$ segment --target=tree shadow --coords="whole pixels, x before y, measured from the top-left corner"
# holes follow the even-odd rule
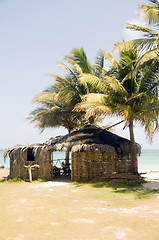
[[[107,188],[112,189],[112,192],[118,194],[132,194],[136,197],[140,199],[142,198],[151,197],[152,195],[159,194],[159,187],[157,189],[147,188],[146,187],[147,182],[143,180],[139,181],[121,181],[123,182],[115,181],[108,181],[90,182],[78,182],[76,183],[76,187],[79,187],[86,184],[94,188]],[[158,185],[159,186],[159,182]]]

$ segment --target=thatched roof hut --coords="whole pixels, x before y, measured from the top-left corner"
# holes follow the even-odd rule
[[[121,174],[131,174],[132,170],[131,159],[131,148],[132,146],[130,141],[104,129],[93,125],[85,125],[85,126],[64,136],[59,136],[51,139],[43,144],[39,145],[25,146],[18,146],[7,150],[6,152],[10,154],[11,162],[11,177],[16,176],[13,173],[13,169],[18,169],[17,173],[18,177],[25,178],[25,174],[20,173],[20,169],[22,168],[22,165],[30,163],[28,157],[28,151],[30,151],[31,155],[34,155],[34,163],[39,164],[41,169],[37,169],[37,174],[36,178],[42,177],[50,181],[52,177],[51,171],[52,171],[51,161],[52,163],[51,154],[52,151],[71,151],[71,163],[72,167],[71,176],[72,180],[100,180],[111,176],[121,177]],[[140,145],[136,144],[136,150],[137,154],[140,154],[141,149]],[[14,164],[16,159],[17,165]]]
[[[34,170],[32,174],[33,175],[33,179],[39,179],[39,178],[48,180],[52,180],[52,165],[51,154],[52,150],[47,146],[43,144],[36,144],[34,145],[28,145],[26,146],[20,145],[6,149],[5,148],[4,155],[5,158],[8,154],[10,158],[10,178],[19,178],[24,179],[24,180],[29,178],[28,174],[28,170],[25,167],[25,166],[37,164],[41,167],[34,169]]]
[[[121,137],[105,129],[92,125],[88,124],[90,125],[86,125],[78,130],[72,132],[64,136],[59,136],[55,138],[51,138],[49,141],[45,142],[45,145],[50,146],[55,150],[59,150],[58,151],[62,150],[73,149],[70,151],[76,151],[97,150],[105,150],[106,146],[110,146],[114,147],[116,151],[122,153],[122,154],[126,154],[130,153],[131,144],[130,140]],[[140,145],[136,143],[136,150],[139,155],[141,151],[141,149]]]

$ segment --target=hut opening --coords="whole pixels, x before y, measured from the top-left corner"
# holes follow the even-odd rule
[[[27,161],[35,161],[35,158],[33,148],[28,148],[27,151]]]
[[[71,152],[69,151],[53,151],[51,155],[53,168],[53,176],[58,176],[69,175],[70,177],[71,171]]]

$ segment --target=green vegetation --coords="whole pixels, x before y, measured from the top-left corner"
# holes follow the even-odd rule
[[[23,180],[20,178],[14,178],[12,179],[7,179],[9,180],[2,179],[1,178],[0,183],[6,183],[4,184],[11,183],[19,183],[30,182],[30,180],[29,179]],[[40,179],[40,178],[36,180],[33,180],[33,182],[37,183],[40,182],[38,183],[42,182],[46,182],[46,180],[44,179]]]

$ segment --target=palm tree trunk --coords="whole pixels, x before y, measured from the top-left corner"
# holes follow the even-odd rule
[[[69,155],[70,149],[67,149],[65,156],[65,164],[68,165],[69,165]]]
[[[69,155],[70,149],[69,147],[65,153],[65,165],[68,165],[69,167]],[[71,133],[73,129],[72,126],[68,126],[67,130],[68,128],[68,133]]]
[[[129,124],[130,139],[131,143],[131,165],[132,173],[134,174],[138,174],[138,170],[137,155],[135,145],[134,131],[133,120],[134,119],[130,119]]]

